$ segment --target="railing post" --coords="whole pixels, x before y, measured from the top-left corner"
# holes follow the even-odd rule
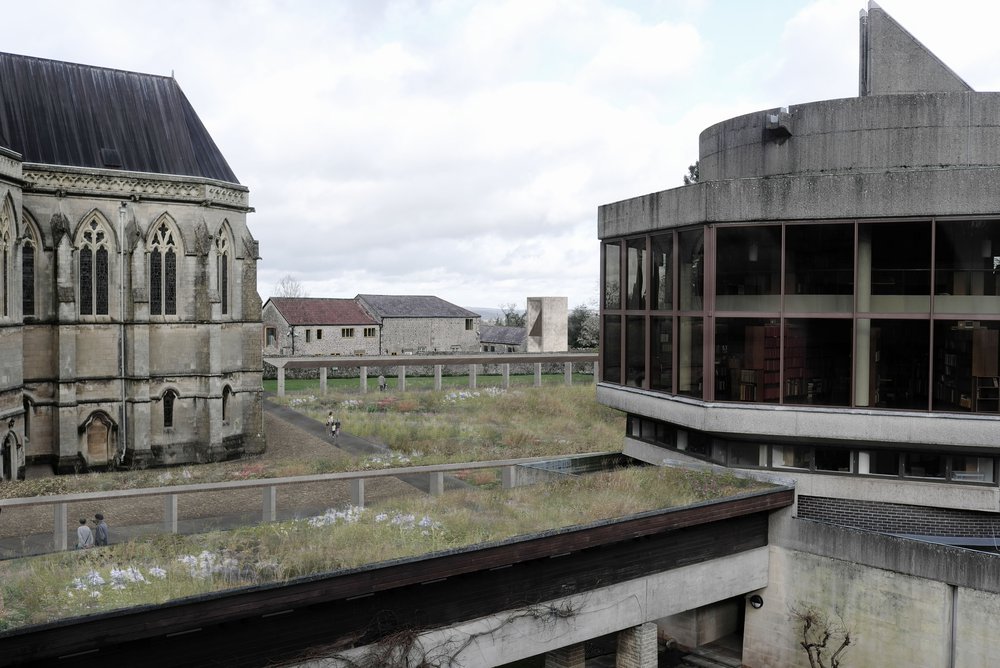
[[[320,389],[321,393],[325,395],[328,391],[327,378],[328,371],[327,367],[321,366],[319,369]]]
[[[359,372],[360,392],[363,394],[367,393],[367,382],[368,378],[366,365],[362,365]]]
[[[564,362],[564,378],[566,386],[571,386],[573,379],[573,366],[571,362]]]
[[[429,491],[432,496],[440,496],[444,490],[444,476],[443,472],[430,472],[430,480]]]
[[[516,466],[512,465],[502,467],[502,489],[513,489],[515,481]]]
[[[477,366],[474,362],[473,364],[469,364],[469,389],[477,389]]]
[[[364,500],[365,478],[356,478],[351,480],[350,489],[351,487],[351,505],[361,508],[364,508]]]
[[[406,369],[405,365],[399,365],[397,374],[398,382],[398,388],[400,392],[404,392],[406,388]]]
[[[510,385],[510,363],[504,363],[501,365],[502,369],[502,386],[504,390],[509,389]]]
[[[65,551],[68,547],[68,542],[67,538],[68,530],[67,503],[58,503],[53,506],[53,513],[54,539],[53,543],[55,551]]]
[[[263,488],[263,503],[262,522],[272,522],[276,520],[276,487],[272,485]]]
[[[600,376],[599,369],[600,369],[599,362],[595,360],[593,364],[593,381],[596,385],[599,381]]]
[[[542,381],[542,364],[537,362],[534,365],[534,387],[541,387]]]
[[[178,533],[178,494],[169,494],[164,497],[163,509],[164,507],[163,526],[164,531],[168,533]]]
[[[277,394],[282,397],[285,396],[285,370],[284,366],[279,366],[277,369]]]
[[[438,364],[434,366],[434,387],[435,391],[441,391],[442,387],[442,365]]]

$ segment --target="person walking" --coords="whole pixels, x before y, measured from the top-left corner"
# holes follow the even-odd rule
[[[378,381],[379,392],[383,392],[387,390],[387,385],[385,377],[383,374],[379,374]]]
[[[108,526],[102,513],[97,513],[95,516],[96,525],[93,531],[94,537],[94,544],[97,546],[105,546],[109,544],[109,535]]]
[[[89,526],[87,526],[87,520],[84,518],[79,518],[79,526],[77,529],[78,540],[76,545],[77,549],[85,549],[93,547],[94,543],[94,540],[92,532]]]

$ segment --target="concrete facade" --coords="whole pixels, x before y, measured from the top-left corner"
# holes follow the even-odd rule
[[[566,297],[528,297],[527,302],[526,322],[527,328],[527,352],[564,352],[568,350],[568,301]]]
[[[997,555],[957,549],[953,545],[993,549],[1000,512],[1000,399],[1000,295],[996,283],[1000,249],[1000,94],[975,92],[878,6],[871,2],[860,26],[859,97],[780,107],[735,117],[707,128],[699,138],[699,183],[603,205],[598,210],[602,281],[600,402],[628,413],[624,452],[653,464],[680,461],[795,481],[797,504],[772,518],[769,585],[758,592],[764,605],[743,610],[743,663],[748,666],[807,665],[796,611],[815,611],[852,634],[843,665],[980,666],[996,660],[983,631],[998,624]],[[724,604],[665,619],[660,628],[691,644],[703,644],[731,614]]]

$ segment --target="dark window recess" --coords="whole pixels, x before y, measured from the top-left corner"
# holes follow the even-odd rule
[[[165,255],[164,292],[164,315],[176,315],[176,254],[172,248],[169,248]]]
[[[154,249],[150,256],[150,315],[162,315],[162,257],[160,253]]]
[[[104,167],[111,168],[122,168],[122,161],[118,150],[114,148],[100,148],[100,160]]]
[[[35,280],[34,276],[35,262],[35,253],[34,248],[31,244],[23,246],[22,257],[22,315],[27,316],[31,316],[35,315],[35,292],[34,288]]]
[[[96,283],[95,287],[96,315],[107,315],[109,312],[108,289],[109,275],[109,259],[107,249],[102,247],[97,250],[96,255]]]
[[[80,313],[83,315],[93,315],[93,251],[89,248],[82,248],[80,251]]]
[[[174,401],[176,396],[171,390],[164,394],[163,403],[163,424],[164,428],[169,428],[173,427],[174,417]]]

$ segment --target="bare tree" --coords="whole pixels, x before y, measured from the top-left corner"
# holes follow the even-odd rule
[[[824,614],[811,607],[804,610],[792,608],[791,616],[799,621],[801,638],[799,645],[806,651],[811,668],[839,668],[842,655],[852,643],[851,631],[845,624],[839,613],[837,621],[832,621]]]
[[[513,303],[501,304],[501,309],[502,315],[497,317],[495,324],[500,326],[519,327],[524,327],[526,324],[526,311],[521,310]]]
[[[299,298],[308,297],[308,293],[299,281],[289,274],[279,280],[274,289],[274,293],[272,296],[276,297]]]

